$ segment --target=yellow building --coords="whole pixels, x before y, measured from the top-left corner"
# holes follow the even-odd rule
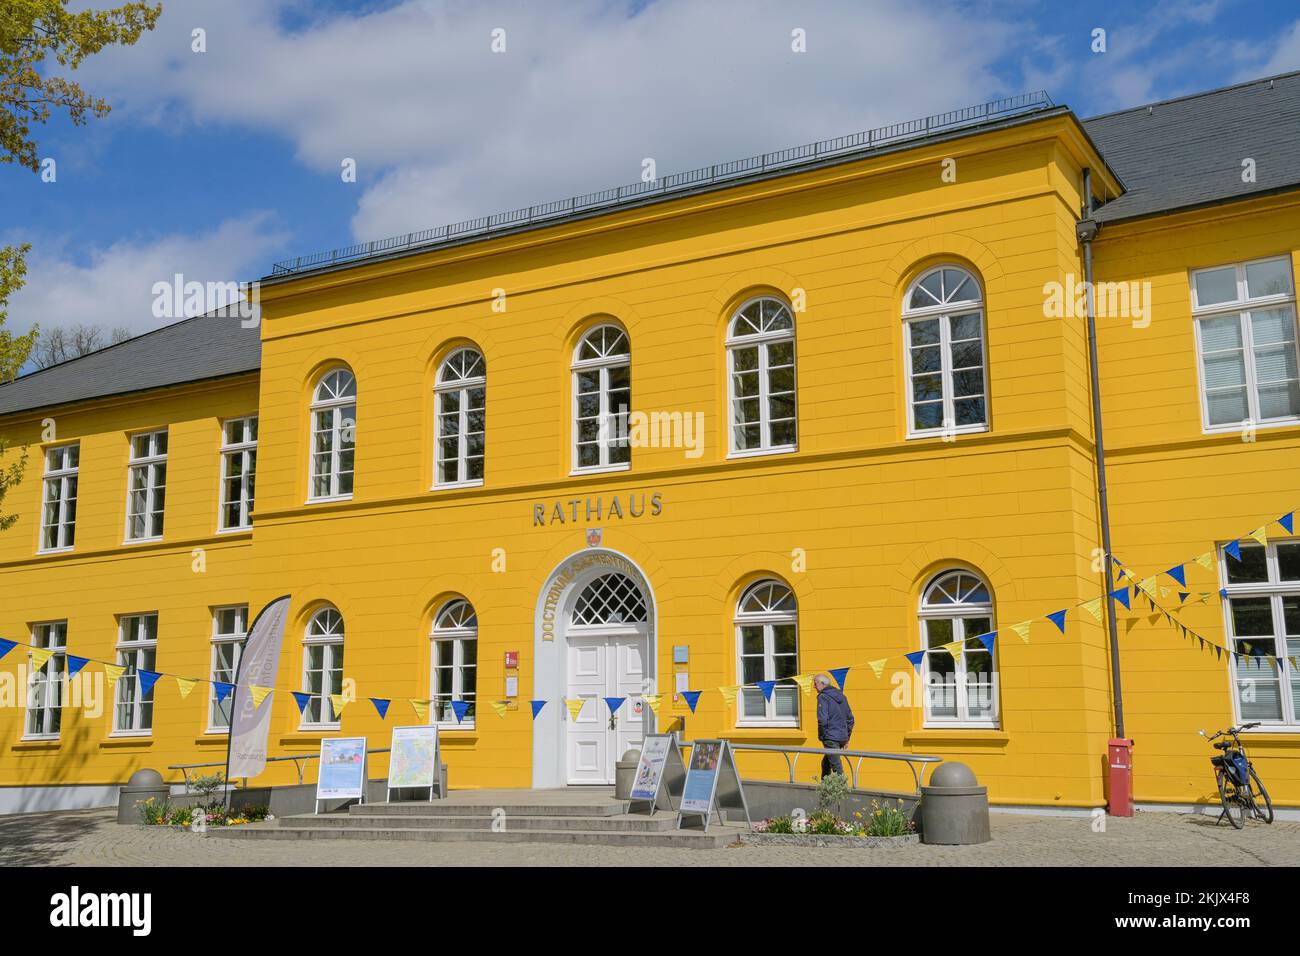
[[[1279,118],[1300,103],[1300,77],[1292,75],[1086,121],[1039,95],[500,217],[279,265],[261,284],[261,325],[215,315],[192,319],[0,387],[0,429],[31,454],[25,479],[3,503],[19,520],[0,535],[0,636],[57,653],[32,677],[29,646],[4,657],[10,698],[0,712],[0,809],[107,803],[135,769],[224,762],[228,708],[210,681],[230,682],[250,615],[281,594],[293,597],[271,713],[271,755],[313,753],[325,735],[363,736],[384,748],[392,725],[439,721],[453,787],[541,787],[611,782],[614,761],[649,728],[683,721],[686,737],[816,747],[815,702],[792,678],[847,666],[855,749],[939,756],[971,765],[997,805],[1086,809],[1107,804],[1105,763],[1117,711],[1106,623],[1080,607],[1105,593],[1086,319],[1072,308],[1085,271],[1078,221],[1100,223],[1093,247],[1099,297],[1099,363],[1114,553],[1178,620],[1220,646],[1244,639],[1271,656],[1232,666],[1137,600],[1117,619],[1126,735],[1135,739],[1137,801],[1186,805],[1218,800],[1200,729],[1260,719],[1247,741],[1276,804],[1300,807],[1300,674],[1275,658],[1300,652],[1300,553],[1275,520],[1300,504],[1300,421],[1294,281],[1300,233],[1300,159]],[[866,762],[864,784],[911,790],[905,768]],[[784,775],[784,760],[743,754],[743,773]],[[1239,177],[1242,134],[1250,132],[1257,179]],[[278,762],[257,783],[295,783],[293,762]],[[69,655],[93,660],[64,686]],[[102,660],[127,668],[109,689]],[[138,670],[168,674],[145,692]],[[1186,588],[1162,571],[1186,563]],[[1244,538],[1240,563],[1219,547]],[[561,701],[592,697],[574,718]],[[1267,548],[1243,536],[1267,524]],[[613,718],[601,697],[627,697]],[[393,701],[385,719],[367,698]],[[1067,609],[1063,633],[1047,616]]]

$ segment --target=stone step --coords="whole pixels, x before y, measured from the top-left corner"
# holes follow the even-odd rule
[[[489,814],[465,815],[350,815],[336,814],[314,815],[308,814],[278,818],[280,826],[296,828],[363,828],[491,829],[494,818]],[[658,832],[676,829],[676,815],[664,812],[654,816],[605,816],[591,817],[520,815],[506,815],[506,828],[531,831],[544,830],[634,831]]]
[[[488,829],[445,829],[418,827],[308,827],[252,825],[216,828],[208,831],[208,836],[227,839],[271,840],[339,839],[385,841],[513,843],[576,844],[588,845],[710,849],[723,848],[736,839],[736,834],[718,830],[709,833],[673,830],[660,832],[571,830],[508,830],[499,832]]]
[[[386,816],[407,815],[437,817],[450,816],[489,817],[498,809],[508,816],[608,817],[622,815],[623,804],[615,801],[574,804],[504,803],[483,802],[479,803],[434,801],[426,802],[407,801],[396,803],[353,804],[348,807],[348,814],[356,816]]]

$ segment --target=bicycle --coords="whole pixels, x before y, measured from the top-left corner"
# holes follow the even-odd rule
[[[1199,734],[1211,742],[1228,735],[1232,740],[1212,744],[1223,753],[1210,759],[1215,769],[1216,780],[1223,809],[1218,820],[1226,816],[1234,828],[1243,829],[1248,814],[1269,825],[1275,819],[1271,800],[1255,769],[1248,759],[1239,733],[1261,725],[1256,722],[1229,728],[1208,737],[1203,729]]]

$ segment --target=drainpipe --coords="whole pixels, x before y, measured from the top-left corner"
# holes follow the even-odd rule
[[[1114,745],[1123,742],[1124,750],[1128,749],[1125,732],[1117,622],[1113,598],[1108,595],[1116,589],[1114,577],[1099,377],[1092,244],[1100,230],[1100,224],[1090,217],[1093,206],[1090,169],[1083,169],[1083,187],[1085,202],[1081,218],[1076,225],[1076,235],[1082,246],[1086,287],[1086,310],[1092,402],[1093,435],[1095,454],[1101,530],[1107,598],[1105,603],[1109,636],[1115,735],[1108,753],[1107,765],[1110,769],[1111,814],[1131,816],[1131,762],[1126,751],[1117,766]]]

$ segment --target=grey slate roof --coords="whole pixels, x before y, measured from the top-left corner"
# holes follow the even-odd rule
[[[254,371],[260,367],[260,328],[242,328],[238,317],[208,314],[181,321],[78,358],[26,375],[0,387],[0,416],[88,399],[154,389]]]
[[[1083,120],[1083,126],[1105,159],[1126,186],[1126,193],[1094,211],[1094,219],[1106,223],[1300,187],[1300,71]],[[1242,160],[1248,158],[1256,160],[1256,182],[1242,182]]]

